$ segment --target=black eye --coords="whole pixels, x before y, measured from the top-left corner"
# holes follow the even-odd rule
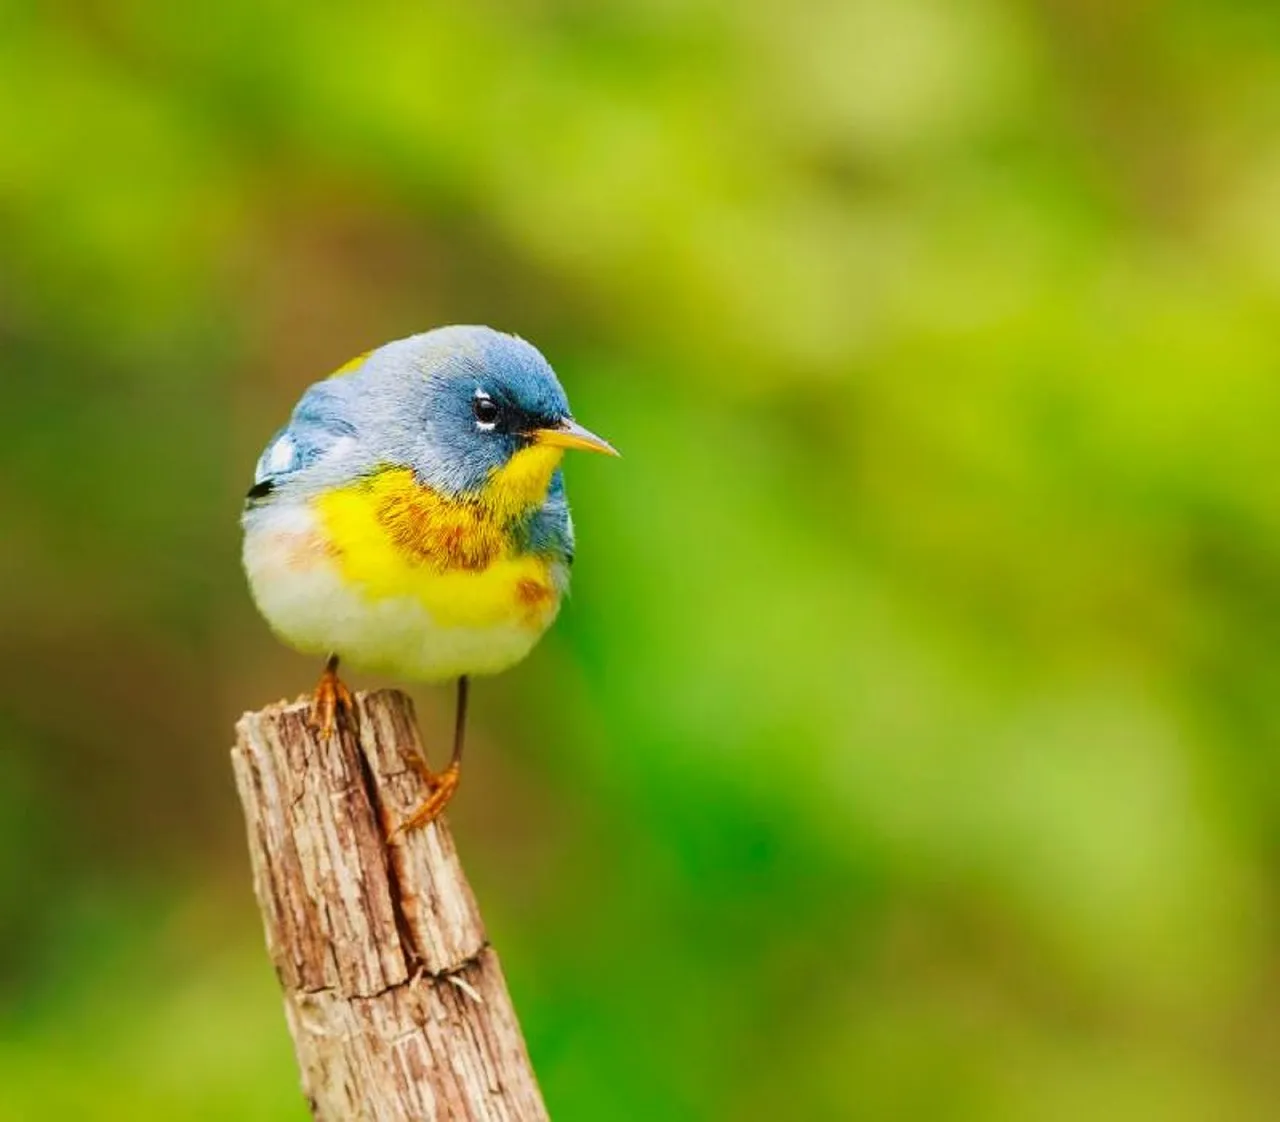
[[[499,407],[491,400],[487,398],[476,398],[473,402],[473,413],[477,422],[487,425],[497,424],[500,414]]]

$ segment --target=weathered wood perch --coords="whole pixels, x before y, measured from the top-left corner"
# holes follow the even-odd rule
[[[411,701],[398,691],[357,695],[358,737],[345,732],[324,742],[308,726],[306,701],[269,707],[240,719],[232,758],[247,822],[255,888],[299,1063],[302,1087],[316,1119],[326,1122],[437,1120],[447,1122],[539,1122],[547,1117],[496,954],[489,946],[478,909],[443,820],[387,845],[388,833],[426,794],[403,754],[422,751]]]

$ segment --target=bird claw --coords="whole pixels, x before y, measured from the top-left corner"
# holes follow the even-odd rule
[[[308,717],[309,725],[325,740],[331,739],[344,719],[355,720],[355,700],[350,690],[337,674],[337,659],[330,659],[317,685]]]
[[[389,843],[394,842],[403,835],[426,826],[436,819],[442,812],[455,793],[460,779],[460,768],[456,762],[450,764],[444,771],[437,773],[430,771],[426,764],[415,754],[408,760],[427,786],[428,795],[412,813],[390,832],[386,838]]]

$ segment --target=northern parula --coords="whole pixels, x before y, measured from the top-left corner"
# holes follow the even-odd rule
[[[486,327],[452,325],[389,343],[347,363],[303,393],[289,421],[271,440],[258,462],[243,516],[243,560],[255,602],[281,639],[304,653],[328,656],[311,711],[323,734],[332,736],[344,713],[354,715],[349,692],[338,676],[339,661],[406,679],[430,681],[458,679],[455,735],[450,765],[437,774],[418,761],[430,794],[399,829],[422,827],[439,814],[457,787],[463,745],[469,676],[501,672],[526,656],[554,619],[567,586],[574,552],[574,534],[560,466],[566,448],[617,454],[611,446],[573,420],[564,391],[551,367],[535,346]]]

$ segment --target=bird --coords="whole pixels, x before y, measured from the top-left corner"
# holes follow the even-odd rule
[[[303,392],[286,424],[270,439],[256,466],[242,515],[243,563],[253,601],[275,635],[301,653],[325,658],[308,717],[325,738],[356,716],[351,692],[338,674],[341,665],[407,680],[457,683],[452,753],[447,767],[435,773],[417,756],[410,761],[425,782],[426,798],[391,834],[422,828],[438,816],[459,786],[470,678],[502,672],[526,657],[557,616],[574,561],[574,530],[560,463],[567,449],[618,455],[613,446],[578,423],[552,366],[534,346],[517,336],[478,325],[444,326],[385,344],[353,359]]]

